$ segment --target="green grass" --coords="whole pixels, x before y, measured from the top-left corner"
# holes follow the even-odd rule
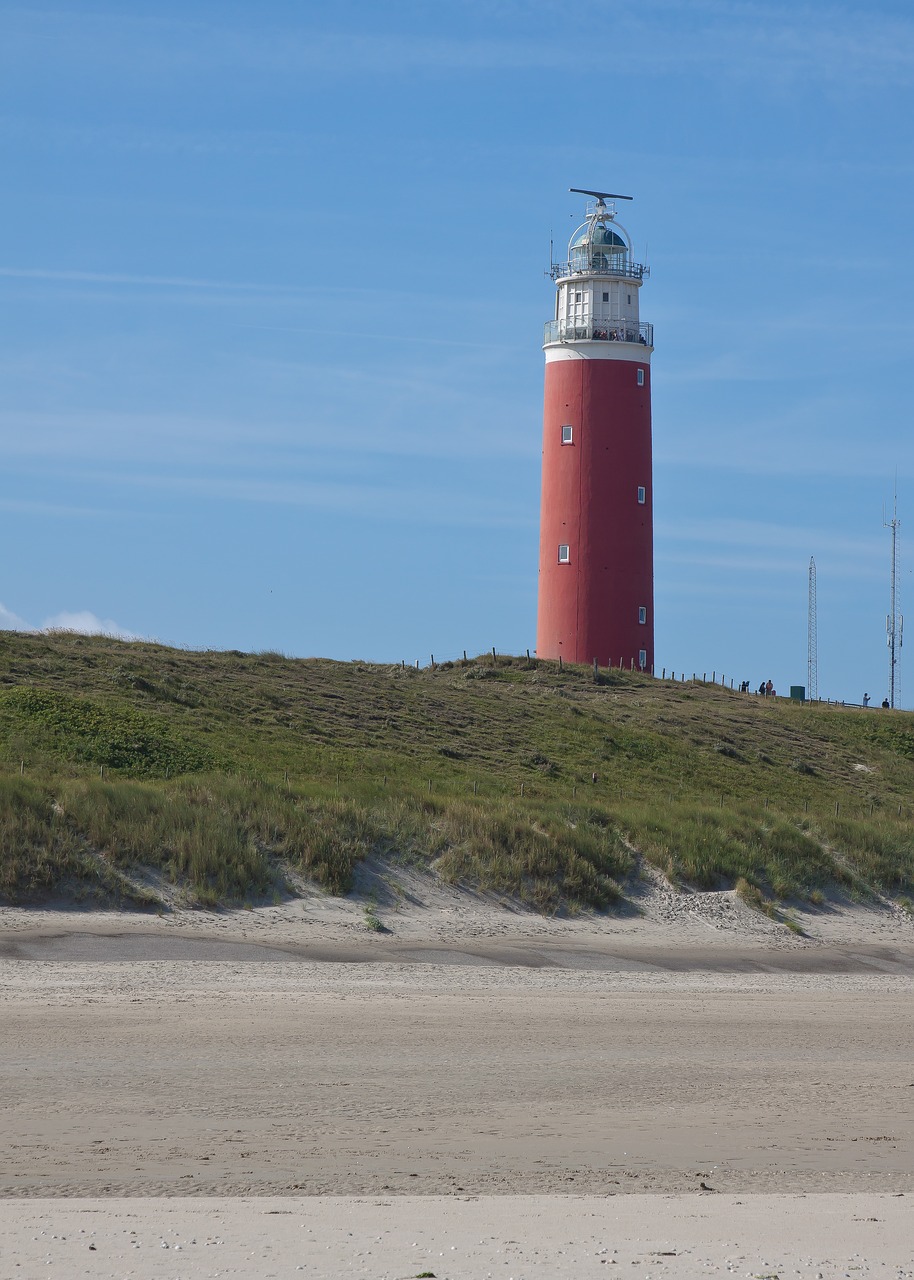
[[[0,633],[0,898],[31,900],[55,891],[149,905],[158,881],[176,886],[188,902],[206,906],[276,899],[299,874],[332,893],[347,893],[361,858],[431,869],[448,881],[507,895],[546,913],[618,904],[639,853],[674,881],[705,888],[744,886],[743,895],[758,908],[795,899],[821,905],[829,888],[910,899],[914,891],[914,843],[908,799],[914,782],[914,715],[759,700],[711,685],[673,683],[622,672],[603,673],[596,684],[591,670],[489,655],[427,669],[285,658],[281,655],[201,652],[63,634]]]

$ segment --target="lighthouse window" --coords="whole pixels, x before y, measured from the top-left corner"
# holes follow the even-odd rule
[[[579,291],[575,293],[575,301],[577,302],[581,302],[582,298],[582,293]]]
[[[559,544],[558,549],[558,562],[561,564],[570,563],[570,548],[568,544]]]
[[[609,292],[603,292],[602,296],[602,300],[605,304],[609,302]]]
[[[647,610],[645,606],[641,606],[638,610],[638,618],[639,624],[646,625],[647,617]]]
[[[638,368],[637,373],[637,386],[644,386],[644,368]]]
[[[630,293],[627,296],[627,303],[630,305],[632,301],[632,297]]]
[[[642,671],[646,667],[647,659],[647,654],[646,650],[642,649],[639,652],[639,666]]]
[[[637,491],[637,500],[639,504],[645,504],[646,500],[646,490],[644,486],[638,486]]]
[[[573,429],[571,425],[562,425],[561,430],[561,443],[564,445],[573,443]]]

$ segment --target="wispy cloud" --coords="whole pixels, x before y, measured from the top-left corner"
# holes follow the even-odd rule
[[[593,38],[593,9],[584,9],[580,20],[560,11],[566,39],[555,39],[556,8],[548,3],[525,6],[525,22],[459,8],[464,21],[443,32],[420,30],[414,6],[386,5],[382,21],[366,9],[364,22],[333,31],[330,20],[279,24],[266,19],[253,27],[170,17],[21,10],[9,16],[5,38],[7,64],[75,62],[96,73],[104,69],[119,76],[129,69],[144,80],[167,75],[189,78],[217,70],[251,71],[276,77],[308,75],[315,82],[331,77],[334,83],[366,76],[442,75],[575,70],[606,65],[603,41]],[[643,78],[705,70],[733,77],[754,76],[775,83],[813,79],[844,85],[910,82],[914,74],[914,25],[909,18],[858,5],[781,5],[705,3],[671,4],[654,1],[631,11],[613,10],[610,16],[614,47],[626,49],[618,72]]]
[[[47,618],[38,626],[29,623],[23,618],[0,603],[0,630],[26,631],[30,632],[59,630],[89,635],[105,635],[125,639],[140,639],[141,637],[109,618],[101,618],[89,610],[62,611]]]
[[[151,275],[45,268],[24,268],[0,266],[0,277],[28,280],[68,283],[111,285],[116,284],[153,287],[174,287],[186,289],[222,290],[296,294],[302,294],[306,292],[291,286],[173,276],[155,276]]]
[[[78,611],[62,611],[46,619],[39,628],[44,631],[59,630],[89,635],[105,635],[128,640],[141,638],[138,634],[129,630],[111,618],[100,618],[88,609]]]

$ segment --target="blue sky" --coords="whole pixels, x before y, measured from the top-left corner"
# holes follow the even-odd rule
[[[561,246],[583,213],[571,185],[631,192],[623,219],[653,273],[642,294],[642,316],[655,324],[654,368],[657,666],[805,684],[807,567],[818,562],[820,694],[852,700],[885,694],[889,543],[881,518],[898,470],[903,605],[914,593],[912,398],[914,19],[908,4],[680,2],[572,6],[541,0],[208,3],[203,0],[60,3],[0,4],[0,292],[0,523],[4,541],[0,625],[105,627],[178,644],[390,661],[534,646],[544,321],[552,312],[549,235]]]

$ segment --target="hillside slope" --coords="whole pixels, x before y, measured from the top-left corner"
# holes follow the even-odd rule
[[[770,701],[701,683],[672,683],[634,674],[591,670],[492,655],[426,670],[232,652],[195,652],[97,637],[2,632],[0,647],[0,900],[26,902],[53,892],[155,906],[165,885],[176,887],[189,905],[240,902],[294,892],[302,877],[338,894],[350,888],[354,868],[365,855],[434,870],[443,880],[497,890],[545,911],[609,907],[622,896],[637,853],[676,881],[707,887],[738,886],[746,900],[760,906],[793,898],[813,900],[835,884],[859,895],[875,890],[905,900],[914,887],[910,797],[914,780],[914,714]]]

